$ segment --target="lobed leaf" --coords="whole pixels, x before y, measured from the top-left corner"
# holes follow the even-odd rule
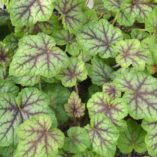
[[[14,56],[9,69],[10,75],[17,76],[31,75],[40,76],[40,75],[48,78],[52,77],[58,73],[65,63],[67,58],[66,54],[60,49],[59,48],[55,46],[55,42],[53,38],[49,36],[42,33],[41,33],[37,35],[31,35],[23,37],[20,41],[18,50]]]
[[[98,20],[100,21],[96,23],[91,25],[90,24],[84,28],[81,32],[82,33],[78,35],[77,39],[79,43],[83,48],[84,50],[88,52],[92,55],[95,56],[93,55],[99,54],[101,58],[106,58],[113,57],[115,56],[115,52],[113,50],[113,45],[116,45],[114,44],[122,39],[122,35],[121,31],[117,28],[116,28],[112,25],[106,20],[105,19],[101,19],[102,20]]]
[[[104,156],[113,157],[115,153],[116,149],[116,143],[118,139],[119,135],[118,131],[114,125],[102,114],[96,114],[95,116],[91,117],[90,124],[91,125],[87,125],[87,130],[88,130],[92,145],[92,150],[100,155]]]
[[[40,115],[36,116],[35,116],[21,124],[17,130],[17,134],[19,138],[19,142],[16,153],[16,156],[19,157],[23,156],[24,157],[56,157],[57,152],[58,154],[58,149],[62,147],[64,142],[64,135],[59,129],[55,128],[52,127],[54,127],[53,122],[52,122],[50,117],[46,115]]]
[[[64,105],[65,109],[66,113],[67,111],[68,116],[75,118],[79,118],[84,115],[85,109],[85,104],[82,103],[81,100],[76,92],[72,92],[68,100],[68,103]]]
[[[10,3],[9,12],[11,16],[11,20],[13,25],[16,26],[20,27],[29,25],[33,25],[34,24],[38,21],[47,21],[51,16],[53,8],[53,1],[51,0],[43,0],[45,1],[39,0],[27,0],[29,1],[21,0],[19,1],[13,0]]]

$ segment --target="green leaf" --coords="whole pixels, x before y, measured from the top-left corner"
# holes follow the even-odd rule
[[[16,1],[17,0],[12,0],[10,3],[9,12],[11,16],[11,20],[13,25],[16,26],[23,26],[32,25],[39,21],[48,21],[51,16],[53,8],[53,1],[51,0],[47,0],[43,1],[39,0],[30,0],[26,1],[24,0],[20,0],[20,2]]]
[[[76,85],[78,81],[82,81],[86,79],[87,77],[87,72],[84,62],[83,63],[82,59],[74,57],[73,58],[69,58],[69,62],[68,63],[62,70],[57,77],[57,78],[61,80],[62,84],[66,87],[71,87]]]
[[[131,65],[135,67],[141,67],[143,70],[146,62],[147,62],[148,56],[145,52],[145,51],[141,49],[139,40],[135,39],[127,39],[129,40],[120,41],[115,47],[115,52],[119,53],[118,54],[118,56],[116,58],[116,62],[120,65],[121,65],[122,68],[126,68],[130,66]]]
[[[145,141],[147,148],[147,149],[150,155],[154,157],[157,156],[157,121],[150,121],[152,122],[147,121],[143,121],[142,126],[147,132],[146,139],[145,137]]]
[[[115,99],[116,98],[121,97],[121,93],[119,89],[117,88],[116,84],[112,83],[114,82],[108,82],[110,83],[105,83],[103,86],[103,93],[109,96],[110,97]]]
[[[65,138],[64,148],[65,150],[70,152],[73,153],[78,153],[83,152],[89,147],[91,143],[90,144],[90,139],[87,131],[86,130],[86,129],[79,127],[71,127],[67,132],[68,137]]]
[[[102,113],[111,120],[112,123],[115,124],[121,120],[128,115],[128,108],[126,104],[125,99],[119,98],[117,98],[113,99],[113,98],[106,95],[106,94],[102,92],[98,92],[94,94],[93,94],[91,98],[88,101],[87,106],[89,113],[90,117],[92,117],[98,114],[98,113]]]
[[[113,157],[115,153],[116,149],[116,145],[119,135],[119,133],[115,126],[102,114],[96,114],[95,116],[91,117],[90,124],[91,125],[87,125],[87,127],[91,141],[92,145],[93,151],[103,156]]]
[[[91,65],[89,65],[88,70],[88,74],[91,79],[93,84],[95,84],[99,86],[103,86],[102,85],[110,80],[110,75],[112,72],[112,68],[105,63],[106,62],[101,59],[95,57],[95,58],[91,60]]]
[[[64,28],[69,30],[70,32],[74,32],[78,30],[81,26],[84,19],[83,13],[81,8],[82,6],[82,2],[84,1],[80,0],[75,1],[73,0],[57,0],[56,3],[56,8],[59,12],[60,13],[62,18],[62,22],[64,26]]]
[[[133,39],[137,38],[138,40],[142,40],[149,36],[149,33],[139,29],[132,29],[131,34],[131,38],[135,38]]]
[[[64,105],[65,109],[66,113],[67,111],[68,116],[75,118],[79,118],[84,115],[85,109],[85,104],[82,103],[81,100],[76,92],[72,92],[68,100],[68,103]]]
[[[53,122],[52,122],[50,117],[46,115],[41,115],[39,116],[35,116],[21,124],[17,130],[17,134],[19,138],[19,142],[16,153],[16,157],[56,157],[57,153],[58,153],[58,149],[62,147],[64,143],[64,135],[59,129],[55,128]]]
[[[3,155],[0,157],[13,157],[15,149],[17,148],[15,147],[11,145],[12,146],[4,147],[0,147],[0,155]]]
[[[114,46],[116,42],[122,39],[122,35],[121,31],[117,28],[113,27],[107,20],[103,19],[102,19],[97,22],[97,23],[90,25],[90,24],[84,28],[81,32],[81,34],[78,34],[78,35],[77,39],[79,43],[83,48],[86,51],[92,55],[94,55],[99,54],[101,58],[115,57],[115,53],[113,50],[113,44]]]
[[[15,95],[17,95],[19,90],[19,88],[11,82],[9,81],[4,80],[0,80],[0,93],[3,93],[1,94],[6,93],[6,94],[9,93]]]
[[[68,119],[69,118],[66,113],[64,109],[64,104],[67,102],[70,95],[70,91],[66,88],[61,85],[62,84],[56,83],[54,84],[47,84],[43,89],[44,92],[49,96],[50,100],[50,106],[53,110],[54,111],[57,118],[59,124],[65,123]]]
[[[7,66],[9,65],[12,55],[13,54],[9,52],[9,50],[4,43],[0,42],[0,65]]]
[[[101,156],[91,151],[85,151],[85,152],[74,155],[73,157],[103,157],[105,156]]]
[[[48,106],[49,102],[49,101],[46,95],[42,92],[35,88],[25,88],[19,93],[17,97],[9,93],[1,93],[0,96],[0,146],[7,146],[13,143],[16,143],[17,137],[16,139],[15,129],[24,121],[34,115],[43,114],[50,114],[56,126],[56,121],[53,113]]]
[[[3,9],[0,8],[0,26],[3,25],[7,24],[9,21],[9,15],[7,11]]]
[[[60,70],[67,58],[66,54],[62,50],[55,46],[55,42],[53,38],[49,36],[42,33],[41,33],[37,35],[32,35],[26,36],[20,40],[19,47],[15,55],[14,56],[9,69],[10,75],[19,76],[29,75],[33,75],[37,76],[40,75],[49,78],[55,75]]]
[[[153,1],[149,0],[140,0],[136,1],[136,0],[134,1],[130,0],[132,1],[128,1],[128,3],[124,10],[124,12],[125,12],[131,15],[130,16],[129,18],[135,17],[138,20],[136,21],[143,22],[144,22],[145,18],[148,17],[149,13],[151,12],[153,7],[154,7],[154,5]]]
[[[157,94],[157,90],[156,83],[157,85],[157,80],[151,76],[150,76],[143,72],[129,71],[131,72],[121,74],[121,76],[118,76],[116,80],[115,81],[117,84],[119,88],[122,92],[125,92],[124,97],[127,101],[128,106],[129,110],[129,114],[135,119],[136,119],[157,120],[156,113],[157,115],[157,109],[156,102],[157,104],[156,98]]]
[[[8,79],[13,82],[17,84],[19,84],[23,86],[33,86],[38,83],[40,82],[40,77],[38,76],[34,76],[27,75],[23,76],[18,76],[20,77],[16,76],[18,77],[14,76],[10,76]]]
[[[125,131],[120,133],[120,135],[118,141],[118,145],[117,145],[121,152],[127,154],[131,153],[134,150],[139,153],[142,153],[146,151],[146,148],[145,141],[144,141],[146,133],[145,132],[137,122],[130,119],[128,120],[127,121],[127,127]]]

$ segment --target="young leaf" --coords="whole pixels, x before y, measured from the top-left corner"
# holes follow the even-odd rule
[[[88,74],[92,81],[92,83],[97,85],[100,86],[109,81],[110,79],[110,75],[112,72],[112,68],[107,65],[103,60],[98,58],[94,58],[93,60],[92,58],[91,65],[89,65],[88,70]]]
[[[142,50],[141,50],[140,46],[140,42],[136,39],[130,39],[128,40],[120,41],[115,47],[115,52],[119,53],[118,54],[118,56],[116,58],[116,62],[124,68],[126,68],[130,66],[131,65],[137,67],[144,67],[145,64],[148,58],[147,54]]]
[[[98,114],[98,113],[102,113],[106,116],[115,124],[120,120],[127,116],[128,112],[128,109],[126,104],[125,99],[119,98],[114,99],[111,97],[109,97],[105,94],[101,92],[96,92],[98,93],[93,94],[91,98],[88,101],[87,106],[89,113],[90,117],[92,117]]]
[[[0,145],[3,146],[7,146],[13,143],[13,142],[16,143],[16,138],[15,129],[25,120],[29,118],[34,115],[43,114],[51,114],[52,119],[54,119],[55,126],[56,124],[57,126],[54,115],[48,107],[49,101],[46,95],[42,92],[35,88],[25,88],[19,93],[17,97],[9,93],[1,93],[0,96]]]
[[[26,36],[20,40],[19,47],[15,55],[14,56],[9,69],[10,75],[18,76],[29,75],[33,75],[37,76],[40,75],[49,78],[55,75],[61,68],[66,60],[67,56],[66,55],[62,50],[55,46],[55,42],[53,38],[49,36],[42,33],[41,33],[37,35],[32,35]]]
[[[91,141],[92,145],[93,151],[103,156],[113,157],[115,153],[116,149],[116,145],[119,135],[118,131],[114,125],[102,114],[96,114],[95,116],[91,117],[90,124],[91,125],[87,125],[87,127]]]
[[[84,152],[90,145],[91,144],[90,141],[89,135],[87,131],[86,130],[86,129],[79,127],[71,127],[67,132],[68,137],[65,138],[64,149],[69,152],[73,153],[77,153]]]
[[[64,142],[64,135],[59,129],[55,128],[54,127],[53,122],[52,122],[50,117],[46,115],[40,115],[36,116],[35,116],[21,124],[17,130],[17,134],[19,138],[19,142],[16,153],[16,157],[56,157],[56,156],[58,152],[58,148],[60,148],[63,146]]]
[[[110,97],[115,99],[116,98],[117,98],[121,96],[121,92],[120,91],[117,87],[116,84],[109,82],[111,83],[105,83],[103,86],[103,93],[109,96]]]
[[[62,18],[62,22],[65,28],[69,30],[70,32],[74,32],[78,30],[82,24],[82,22],[84,18],[83,13],[81,8],[82,6],[82,2],[84,1],[80,0],[57,0],[56,3],[56,8],[59,12],[60,13]]]
[[[103,19],[102,19],[97,22],[97,23],[90,25],[90,24],[84,28],[81,32],[82,33],[78,35],[77,39],[79,43],[83,48],[84,50],[88,52],[92,55],[94,55],[98,54],[103,58],[113,57],[115,56],[115,52],[113,50],[113,44],[114,46],[116,42],[122,39],[122,35],[121,31],[117,28],[113,27],[107,20]]]
[[[157,120],[156,113],[157,115],[157,104],[156,106],[157,89],[156,84],[157,86],[157,80],[143,72],[130,71],[129,73],[122,74],[121,76],[117,77],[117,80],[115,81],[119,87],[121,91],[125,92],[124,97],[127,100],[129,109],[129,114],[135,119],[136,119]]]
[[[26,1],[24,0],[20,0],[20,2],[16,1],[17,0],[12,0],[10,3],[9,12],[10,12],[12,24],[19,27],[30,25],[32,25],[36,23],[38,21],[47,21],[51,16],[53,8],[53,5],[52,0],[43,0],[45,1],[37,0],[30,0]]]
[[[66,113],[67,111],[68,116],[75,118],[79,118],[84,115],[85,109],[85,104],[82,103],[81,100],[76,92],[72,92],[68,100],[68,103],[64,105],[65,109]]]
[[[74,57],[72,58],[70,58],[68,64],[65,66],[57,77],[57,78],[61,80],[62,84],[66,87],[71,87],[76,85],[77,83],[77,81],[82,81],[86,79],[87,77],[87,72],[84,62],[83,63],[82,59]]]
[[[130,119],[127,122],[127,127],[125,131],[120,133],[120,135],[118,141],[118,145],[117,145],[121,152],[127,154],[131,153],[134,150],[139,153],[142,153],[146,151],[146,148],[145,141],[144,141],[146,133],[145,132],[137,122]]]

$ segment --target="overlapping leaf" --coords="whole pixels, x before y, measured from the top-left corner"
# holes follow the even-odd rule
[[[138,67],[144,68],[146,61],[147,63],[148,56],[145,52],[145,51],[141,49],[140,44],[140,42],[136,39],[132,39],[128,40],[120,41],[115,47],[115,52],[119,53],[118,54],[118,56],[116,58],[116,62],[122,67],[126,68],[130,66],[130,65],[140,68]]]
[[[118,140],[118,145],[117,145],[121,152],[126,153],[124,154],[128,154],[130,153],[134,150],[139,153],[142,153],[146,151],[146,148],[145,141],[144,141],[146,133],[141,127],[138,123],[130,119],[127,122],[127,126],[126,130],[123,131],[125,132],[121,132]]]
[[[10,75],[18,76],[29,75],[39,75],[44,76],[49,78],[55,75],[60,70],[67,58],[65,53],[62,50],[55,46],[55,42],[53,38],[49,36],[42,33],[41,33],[37,35],[30,35],[25,37],[20,40],[19,47],[15,55],[14,56],[10,66]]]
[[[20,0],[20,2],[15,0],[12,0],[9,6],[9,10],[11,17],[12,24],[19,27],[23,26],[32,25],[36,23],[38,21],[47,21],[51,16],[53,8],[53,5],[52,0],[43,0],[45,1],[39,0],[30,0],[26,1],[24,0]]]
[[[156,83],[157,85],[157,80],[151,76],[150,76],[143,72],[130,71],[129,73],[122,74],[122,76],[117,77],[117,81],[116,82],[119,87],[121,90],[121,91],[125,92],[124,96],[128,102],[129,112],[129,113],[133,118],[138,119],[143,119],[143,118],[147,120],[157,120],[156,113],[157,115],[157,99],[156,101],[157,93],[157,88]]]
[[[117,140],[119,136],[118,130],[116,128],[103,114],[96,114],[95,116],[91,117],[90,123],[91,124],[87,126],[87,128],[89,132],[90,137],[92,145],[93,151],[103,156],[113,157],[115,153],[116,149],[116,146]]]
[[[80,0],[57,0],[56,3],[56,8],[59,12],[61,15],[63,24],[65,28],[72,32],[77,31],[80,27],[82,24],[83,18],[84,20],[83,13],[81,8],[82,6],[82,2],[84,1]]]
[[[150,121],[152,122],[147,121],[143,121],[142,125],[145,130],[147,131],[147,135],[146,136],[145,141],[147,148],[148,151],[151,156],[157,156],[157,121]]]
[[[70,58],[68,63],[65,67],[60,73],[57,77],[58,78],[61,80],[62,84],[66,87],[71,87],[76,85],[77,83],[77,81],[82,81],[86,79],[87,77],[87,72],[84,62],[83,63],[82,59],[74,57],[72,58]]]
[[[12,54],[12,53],[9,52],[9,50],[4,43],[0,42],[0,65],[4,65],[7,66],[10,62]]]
[[[107,95],[112,98],[116,98],[121,96],[121,92],[120,91],[117,87],[116,84],[109,82],[111,83],[105,83],[103,86],[103,93]]]
[[[65,138],[64,149],[72,153],[78,153],[83,152],[89,147],[91,143],[90,144],[90,139],[87,131],[86,130],[86,129],[79,127],[72,127],[67,131],[68,137]]]
[[[53,120],[54,119],[55,120],[54,114],[51,111],[48,106],[49,102],[49,101],[46,95],[42,92],[35,88],[25,88],[19,93],[17,97],[9,93],[1,93],[0,96],[0,145],[3,146],[7,146],[12,143],[16,143],[16,138],[15,129],[25,120],[29,118],[34,115],[43,114],[51,114]],[[56,126],[56,122],[54,120],[54,122]]]
[[[85,104],[82,103],[81,100],[76,92],[72,92],[68,100],[68,103],[64,105],[65,109],[66,113],[67,111],[68,116],[75,118],[79,118],[84,115],[85,109]]]
[[[122,119],[127,116],[128,112],[128,109],[126,104],[125,99],[118,98],[114,99],[113,98],[106,95],[106,94],[102,92],[98,92],[94,94],[93,94],[91,98],[89,100],[87,104],[87,106],[89,113],[90,117],[92,117],[99,113],[102,113],[110,119],[113,123],[118,123],[116,122]]]
[[[58,154],[58,149],[62,147],[64,143],[64,134],[58,129],[53,127],[55,127],[52,122],[50,117],[46,115],[41,115],[39,116],[35,116],[21,124],[17,130],[17,134],[19,138],[19,142],[16,153],[16,157],[56,157],[57,152]]]
[[[117,28],[113,27],[107,20],[103,19],[102,19],[97,22],[97,23],[90,25],[86,26],[81,32],[81,34],[79,34],[77,39],[78,39],[79,44],[83,47],[83,49],[92,55],[95,55],[99,53],[100,57],[104,58],[113,57],[115,56],[115,54],[113,50],[113,44],[114,46],[116,42],[122,39],[122,35],[121,31]]]
[[[107,65],[103,60],[98,58],[93,58],[95,59],[92,59],[91,63],[93,64],[89,65],[88,72],[89,76],[91,79],[93,84],[100,85],[102,85],[110,80],[110,75],[112,71],[112,68]]]

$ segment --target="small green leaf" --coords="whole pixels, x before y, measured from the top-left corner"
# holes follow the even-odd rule
[[[112,72],[112,68],[108,65],[101,59],[95,57],[93,60],[92,58],[91,65],[89,65],[88,70],[88,74],[92,81],[92,83],[97,85],[100,86],[109,81],[110,79],[110,75]]]
[[[45,1],[37,0],[30,0],[26,1],[24,0],[20,0],[20,2],[16,1],[17,0],[12,0],[10,3],[9,12],[10,12],[12,24],[16,26],[23,26],[32,25],[39,21],[47,21],[51,16],[53,8],[53,1],[51,0],[43,0]]]
[[[25,88],[19,93],[17,97],[9,93],[1,93],[0,96],[0,145],[3,146],[7,146],[13,143],[16,143],[17,141],[15,130],[22,122],[34,115],[43,114],[50,114],[52,118],[53,120],[54,118],[54,125],[57,125],[55,117],[53,113],[48,106],[49,102],[47,95],[35,88]]]
[[[48,78],[53,77],[63,66],[66,61],[67,57],[66,54],[62,50],[55,46],[55,42],[53,38],[49,36],[42,33],[41,33],[37,35],[32,35],[26,36],[20,40],[19,47],[15,55],[14,56],[9,69],[10,75],[19,76],[29,75],[33,75],[37,76],[39,75],[44,76]]]
[[[103,86],[103,93],[107,95],[112,98],[116,98],[121,97],[121,93],[119,89],[117,88],[116,84],[115,84],[111,82],[109,83],[105,83]]]
[[[73,58],[69,58],[69,61],[67,65],[65,66],[57,77],[57,78],[61,80],[62,84],[66,87],[71,87],[76,85],[78,81],[82,81],[86,79],[87,77],[87,72],[84,62],[83,63],[82,59],[74,57]]]
[[[102,113],[112,121],[112,123],[116,124],[119,120],[121,120],[128,115],[128,108],[126,103],[124,99],[120,98],[113,99],[113,98],[106,95],[106,94],[102,92],[98,92],[94,94],[93,94],[91,98],[88,101],[87,106],[89,113],[90,117],[92,117],[98,114],[98,113]]]
[[[121,76],[118,76],[115,81],[115,82],[118,86],[119,89],[123,92],[125,92],[124,97],[127,102],[129,110],[129,114],[135,119],[144,119],[154,121],[152,120],[157,120],[156,113],[157,115],[157,107],[156,103],[157,91],[157,80],[151,76],[143,72],[131,71],[130,72],[121,74]]]
[[[68,137],[65,138],[64,148],[65,150],[70,152],[73,153],[78,153],[83,152],[89,147],[91,143],[90,144],[90,139],[88,133],[84,128],[78,127],[71,127],[67,132]]]
[[[19,142],[16,153],[16,157],[56,157],[57,153],[58,153],[58,149],[62,147],[64,143],[64,135],[59,129],[55,128],[54,127],[53,122],[52,122],[50,117],[46,115],[41,115],[39,116],[35,116],[21,124],[17,130],[17,134],[19,138]]]
[[[140,66],[143,69],[145,65],[146,61],[147,63],[148,55],[140,48],[140,44],[139,40],[135,39],[127,39],[129,40],[120,41],[115,47],[115,52],[119,53],[118,54],[118,56],[116,58],[116,62],[124,68],[126,68],[130,66],[131,65],[139,68]]]
[[[121,152],[127,154],[131,153],[134,150],[139,153],[142,153],[146,151],[146,148],[145,141],[144,141],[146,133],[145,132],[137,122],[130,119],[128,120],[127,121],[127,126],[126,130],[123,131],[125,132],[121,132],[118,140],[118,145],[117,145]]]
[[[70,32],[74,32],[78,30],[81,26],[84,19],[83,13],[81,8],[82,6],[82,2],[84,1],[80,0],[63,0],[65,1],[61,0],[57,0],[56,3],[56,8],[59,12],[60,13],[62,18],[62,22],[65,28],[66,30],[67,28]]]
[[[90,124],[91,125],[87,125],[87,127],[91,141],[92,145],[93,151],[103,156],[113,157],[115,153],[116,149],[116,145],[119,135],[119,133],[115,126],[102,114],[96,114],[95,116],[91,117]]]
[[[122,39],[122,35],[121,31],[117,28],[113,27],[107,20],[103,19],[102,19],[98,21],[97,23],[90,25],[90,24],[84,28],[81,32],[81,34],[78,34],[77,39],[79,43],[83,48],[84,50],[88,52],[92,55],[94,55],[99,54],[101,58],[115,57],[115,53],[113,50],[113,44],[114,46],[116,42],[121,40]]]
[[[75,118],[79,118],[84,115],[85,109],[85,104],[82,103],[81,100],[76,92],[72,92],[68,100],[68,103],[64,105],[65,109],[66,113],[67,111],[68,116]]]

